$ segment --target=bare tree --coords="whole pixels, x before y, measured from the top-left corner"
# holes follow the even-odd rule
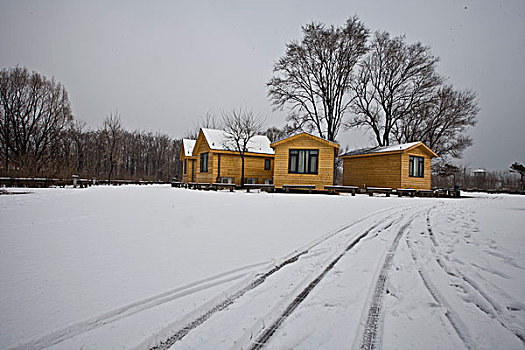
[[[280,129],[277,127],[271,127],[266,129],[265,134],[269,139],[272,142],[283,139],[284,138],[292,135],[301,129],[296,125],[287,125]]]
[[[521,185],[523,191],[525,188],[525,167],[524,165],[517,162],[515,162],[510,166],[511,172],[515,172],[519,174],[521,178]]]
[[[356,16],[348,19],[344,27],[328,27],[321,23],[311,23],[302,27],[303,37],[300,42],[294,41],[286,45],[286,52],[277,62],[274,67],[274,76],[267,84],[269,90],[268,95],[276,109],[282,109],[287,105],[291,111],[288,120],[308,131],[315,131],[321,137],[335,142],[336,137],[352,99],[349,92],[354,67],[359,59],[366,51],[366,42],[368,35],[368,31]]]
[[[222,121],[226,135],[226,142],[225,146],[233,151],[238,152],[241,158],[241,186],[244,186],[244,177],[245,153],[248,152],[248,145],[251,139],[262,131],[262,128],[264,123],[260,116],[256,115],[252,111],[245,108],[232,109],[229,113],[222,112]]]
[[[184,138],[196,140],[198,136],[199,132],[201,128],[220,129],[222,128],[222,122],[212,111],[208,111],[205,115],[200,117],[197,122],[193,127],[193,128],[185,133]]]
[[[45,164],[49,161],[60,138],[72,120],[72,115],[68,95],[63,85],[53,79],[49,80],[45,77],[35,72],[30,73],[26,67],[17,67],[9,69],[3,69],[0,73],[0,114],[0,137],[6,169],[11,162],[10,155],[15,166],[29,172],[39,172]]]
[[[422,141],[439,155],[443,160],[451,156],[455,158],[460,158],[464,149],[472,144],[472,140],[466,133],[468,127],[477,125],[476,117],[479,110],[475,93],[469,90],[457,91],[450,85],[444,85],[435,91],[431,98],[411,115],[401,119],[393,128],[393,135],[399,143],[418,141]]]
[[[103,125],[102,136],[105,143],[105,149],[106,155],[108,159],[108,180],[110,180],[115,166],[115,160],[118,149],[119,144],[121,140],[122,136],[123,129],[121,123],[120,114],[116,111],[110,114],[104,121]]]
[[[352,104],[352,109],[356,116],[348,126],[365,127],[371,129],[379,146],[385,146],[390,144],[392,133],[399,122],[410,117],[433,97],[434,92],[442,82],[442,78],[435,71],[438,58],[432,55],[429,48],[418,43],[408,45],[403,36],[393,38],[386,32],[376,32],[372,41],[369,53],[360,64],[359,72],[353,89],[356,97]]]

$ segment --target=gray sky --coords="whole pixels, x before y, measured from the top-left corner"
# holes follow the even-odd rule
[[[97,128],[111,111],[118,109],[127,129],[160,131],[179,138],[207,111],[219,112],[242,106],[251,108],[266,118],[268,126],[285,124],[285,112],[273,112],[267,97],[265,83],[271,78],[273,63],[283,54],[287,41],[301,38],[301,25],[313,21],[341,26],[349,16],[357,15],[372,31],[385,30],[394,35],[405,34],[409,42],[419,41],[431,47],[434,54],[440,57],[439,72],[458,88],[470,88],[477,92],[481,109],[477,126],[470,131],[475,144],[465,152],[462,162],[472,168],[484,167],[495,170],[506,170],[513,161],[525,162],[525,116],[521,104],[525,99],[525,0],[498,1],[494,0],[472,1],[446,0],[436,1],[405,0],[401,1],[282,1],[110,1],[0,1],[0,69],[21,65],[62,82],[69,92],[75,117],[86,121],[90,127]],[[368,146],[371,142],[363,131],[341,133],[339,142],[352,148]]]

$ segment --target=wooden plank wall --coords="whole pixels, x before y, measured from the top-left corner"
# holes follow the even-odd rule
[[[363,186],[380,187],[389,187],[394,189],[401,188],[408,188],[426,190],[431,190],[431,158],[423,147],[418,147],[402,153],[369,155],[343,159],[343,185],[363,187]],[[422,178],[409,176],[409,159],[410,155],[424,157],[424,177]]]
[[[306,135],[275,146],[275,157],[274,186],[281,189],[283,184],[298,185],[315,185],[316,189],[323,190],[325,185],[333,185],[334,157],[334,147],[313,139]],[[289,174],[288,169],[289,149],[319,149],[319,155],[318,174]]]
[[[402,169],[401,188],[409,188],[425,190],[431,190],[431,157],[427,154],[422,147],[418,147],[402,154],[402,159],[403,165]],[[416,177],[409,177],[409,155],[424,157],[424,178]]]
[[[374,187],[382,187],[399,188],[401,185],[401,153],[396,154],[366,156],[343,159],[343,185],[348,186],[357,186],[362,188],[367,186]],[[407,169],[408,172],[408,164]]]
[[[199,144],[198,149],[196,150],[195,173],[195,182],[202,183],[211,183],[215,181],[213,174],[213,167],[214,155],[211,151],[206,142],[203,140]],[[208,172],[201,172],[200,165],[200,158],[201,154],[208,152]],[[194,152],[195,155],[195,149]]]
[[[273,155],[245,155],[245,178],[257,178],[257,183],[262,184],[266,180],[271,180],[273,177]],[[242,162],[240,155],[223,153],[221,156],[220,177],[229,177],[233,178],[233,182],[239,185],[241,184]],[[218,175],[218,154],[214,154],[213,168],[215,179]],[[264,170],[265,159],[271,159],[271,166],[269,170]]]

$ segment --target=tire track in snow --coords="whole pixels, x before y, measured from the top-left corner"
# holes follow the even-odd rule
[[[382,215],[380,220],[375,221],[365,232],[365,234],[358,237],[357,242],[355,238],[351,241],[356,243],[350,244],[347,248],[354,245],[371,231],[394,215],[406,210],[412,209],[416,205],[410,204],[381,210],[366,216],[349,224],[343,226],[331,232],[303,248],[299,253],[296,253],[286,260],[269,271],[261,275],[250,283],[234,293],[225,298],[220,302],[213,306],[205,310],[199,315],[188,322],[181,328],[171,333],[169,337],[162,341],[157,345],[150,348],[150,350],[159,350],[168,349],[177,342],[184,338],[190,331],[198,327],[216,313],[225,309],[245,294],[265,282],[267,278],[281,270],[288,265],[297,262],[301,256],[306,255],[313,248],[327,241],[352,227],[362,223],[369,219],[373,219],[382,214],[391,214],[385,217]],[[264,341],[258,339],[257,343],[264,345]],[[314,284],[316,277],[309,285]],[[290,314],[296,306],[289,310]],[[319,279],[312,288],[321,280]],[[300,295],[296,298],[300,299]],[[284,320],[285,316],[279,324]]]
[[[249,274],[253,268],[268,264],[267,261],[262,263],[252,264],[225,272],[203,279],[185,285],[133,303],[128,304],[93,318],[73,324],[32,341],[12,347],[10,350],[37,349],[43,349],[58,344],[81,334],[130,316],[149,309],[174,300],[192,294],[226,283],[242,278]]]
[[[322,272],[322,273],[315,278],[287,307],[277,320],[257,339],[250,349],[251,350],[257,350],[263,348],[268,341],[282,324],[303,301],[325,276],[329,272],[330,272],[340,259],[372,231],[378,226],[372,226],[352,241],[341,254],[336,257]],[[390,222],[380,230],[385,230],[392,226],[393,222]]]
[[[465,326],[456,313],[452,311],[452,309],[445,299],[438,291],[438,290],[423,271],[419,264],[413,247],[407,237],[406,242],[412,257],[416,265],[418,273],[425,287],[429,292],[435,301],[437,305],[445,308],[446,310],[445,315],[454,330],[465,346],[466,348],[471,349],[471,341],[466,330]]]
[[[410,216],[408,220],[401,226],[392,243],[387,253],[383,264],[380,271],[373,291],[368,313],[364,327],[362,339],[359,348],[367,350],[376,349],[382,312],[383,304],[383,300],[385,293],[388,274],[392,264],[393,259],[401,238],[408,229],[415,217],[425,210],[420,210]]]
[[[58,344],[82,334],[112,323],[122,319],[180,298],[189,295],[236,280],[240,279],[252,273],[251,269],[271,263],[268,261],[238,268],[187,284],[156,295],[123,306],[89,319],[74,323],[36,339],[16,345],[9,350],[36,349],[43,349]],[[301,255],[306,254],[308,250],[318,245],[352,226],[362,222],[380,213],[391,211],[393,208],[387,208],[364,217],[351,224],[342,226],[313,242],[308,247],[303,247],[301,252],[295,254],[286,260],[289,263],[298,259]],[[408,207],[411,205],[406,205],[402,207]]]

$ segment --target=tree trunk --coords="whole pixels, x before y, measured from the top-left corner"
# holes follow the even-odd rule
[[[244,170],[245,163],[244,158],[244,153],[242,153],[241,156],[241,187],[244,187],[244,175],[245,171]]]

